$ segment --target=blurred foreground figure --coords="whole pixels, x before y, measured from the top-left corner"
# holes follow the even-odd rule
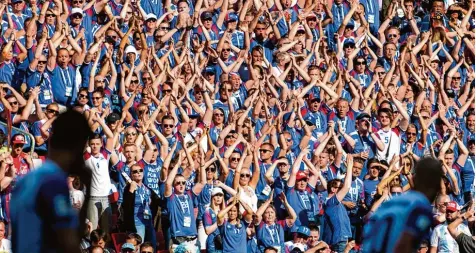
[[[415,188],[407,193],[382,204],[378,211],[370,217],[369,221],[364,228],[364,243],[363,252],[369,253],[376,252],[382,253],[387,252],[409,253],[414,252],[424,235],[428,234],[432,221],[432,214],[431,203],[440,189],[440,181],[443,175],[441,162],[432,158],[423,158],[416,164],[414,178]]]
[[[69,198],[69,190],[67,184],[67,178],[69,174],[78,175],[85,184],[89,187],[90,177],[84,169],[82,153],[90,133],[90,129],[85,118],[80,114],[74,111],[68,111],[57,118],[53,124],[51,137],[49,141],[49,151],[48,160],[38,169],[30,173],[20,180],[14,189],[11,205],[12,236],[13,252],[58,252],[79,253],[80,231],[79,221],[83,220],[84,211],[80,211],[81,219],[78,214],[71,206]]]

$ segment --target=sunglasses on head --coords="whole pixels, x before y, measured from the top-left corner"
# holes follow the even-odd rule
[[[133,170],[132,173],[133,174],[143,173],[143,169],[138,169],[140,170]]]

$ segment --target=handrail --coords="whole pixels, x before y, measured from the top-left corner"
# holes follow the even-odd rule
[[[18,128],[12,126],[12,130],[14,129],[19,132],[30,137],[31,141],[31,146],[30,155],[33,159],[34,148],[35,150],[35,144],[36,144],[34,136],[30,133],[26,132],[25,131]],[[8,127],[7,123],[0,121],[0,124],[3,125],[8,128]],[[5,134],[7,134],[6,132]]]

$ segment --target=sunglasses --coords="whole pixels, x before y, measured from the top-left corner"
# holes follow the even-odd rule
[[[221,113],[215,113],[214,116],[221,117],[223,117],[225,115]]]
[[[138,134],[135,132],[129,132],[124,135],[128,136],[135,136]]]
[[[235,157],[231,157],[230,160],[233,161],[238,162],[240,159],[241,158]]]
[[[243,178],[248,178],[252,175],[248,174],[240,174],[240,177]]]
[[[259,151],[263,153],[272,152],[272,151],[264,149],[260,149]]]
[[[81,1],[72,1],[72,4],[80,4],[84,2]]]
[[[46,64],[48,62],[46,61],[38,61],[38,64]]]
[[[95,80],[95,82],[99,83],[103,83],[106,81],[103,79],[97,79],[99,80]]]
[[[452,77],[452,80],[461,80],[461,77]]]
[[[379,75],[383,75],[387,72],[375,72]]]
[[[139,82],[139,80],[131,80],[131,84],[138,84]]]
[[[87,95],[81,94],[79,96],[80,99],[86,99],[89,97]]]
[[[141,114],[145,113],[147,111],[143,110],[139,110],[138,113]]]
[[[286,138],[287,143],[288,142],[292,141],[292,138]]]
[[[396,39],[397,35],[398,34],[388,34],[387,36],[388,38],[392,38],[395,37]]]
[[[151,251],[142,251],[139,253],[154,253]]]
[[[8,102],[13,105],[18,105],[18,101],[14,101],[12,102]]]
[[[170,30],[170,27],[161,27],[163,26],[159,27],[160,30]]]
[[[231,52],[231,48],[226,48],[222,49],[222,51],[229,52]]]
[[[225,138],[225,139],[234,138],[234,136],[232,135],[227,135]]]
[[[71,15],[71,18],[75,19],[78,18],[82,18],[82,15],[80,14],[75,14]]]
[[[46,112],[49,113],[56,115],[60,114],[59,113],[59,111],[54,110],[50,109],[46,109]]]
[[[46,17],[56,17],[56,15],[54,14],[47,14]]]
[[[225,91],[232,92],[232,89],[221,89],[221,91]]]
[[[366,65],[366,62],[362,61],[358,61],[356,64],[357,66],[362,65]]]
[[[134,38],[135,41],[138,41],[142,39],[139,37]]]
[[[343,48],[353,48],[356,46],[353,44],[348,44],[343,46],[345,47]]]
[[[181,185],[185,185],[186,183],[186,181],[177,181],[175,184],[176,186]]]
[[[102,99],[102,97],[92,97],[92,100],[97,100]]]
[[[163,124],[163,127],[166,128],[172,128],[175,126],[171,124]]]
[[[211,172],[215,173],[213,172],[216,172],[216,168],[212,167],[213,168],[208,168],[207,167],[206,172],[212,171]]]
[[[406,135],[411,136],[416,136],[416,133],[414,132],[407,132]]]
[[[143,77],[142,80],[146,81],[151,80],[153,80],[149,77]]]
[[[140,170],[134,170],[133,169],[132,174],[136,174],[143,173],[143,169],[138,169]]]
[[[110,35],[106,36],[113,40],[117,40],[118,37],[114,35]]]
[[[169,93],[173,90],[163,90],[161,91],[165,93]]]

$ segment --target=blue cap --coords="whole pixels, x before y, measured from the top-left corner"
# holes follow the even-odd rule
[[[204,71],[204,73],[211,73],[216,74],[216,71],[214,67],[208,66],[207,66]]]
[[[468,142],[475,142],[475,136],[473,135],[469,135],[468,138]]]
[[[298,233],[304,235],[308,237],[310,236],[310,229],[307,227],[303,226],[299,226],[296,231],[296,233]]]
[[[238,17],[236,13],[232,12],[233,13],[228,13],[225,20],[226,22],[237,21],[238,19]]]
[[[124,243],[121,248],[121,250],[127,249],[134,250],[135,250],[135,248],[133,244],[129,243]]]
[[[206,11],[201,14],[201,19],[204,20],[208,19],[212,19],[213,15],[213,13],[208,11]]]
[[[355,43],[354,39],[350,38],[348,38],[344,40],[343,45],[350,44],[356,45],[355,44]]]

